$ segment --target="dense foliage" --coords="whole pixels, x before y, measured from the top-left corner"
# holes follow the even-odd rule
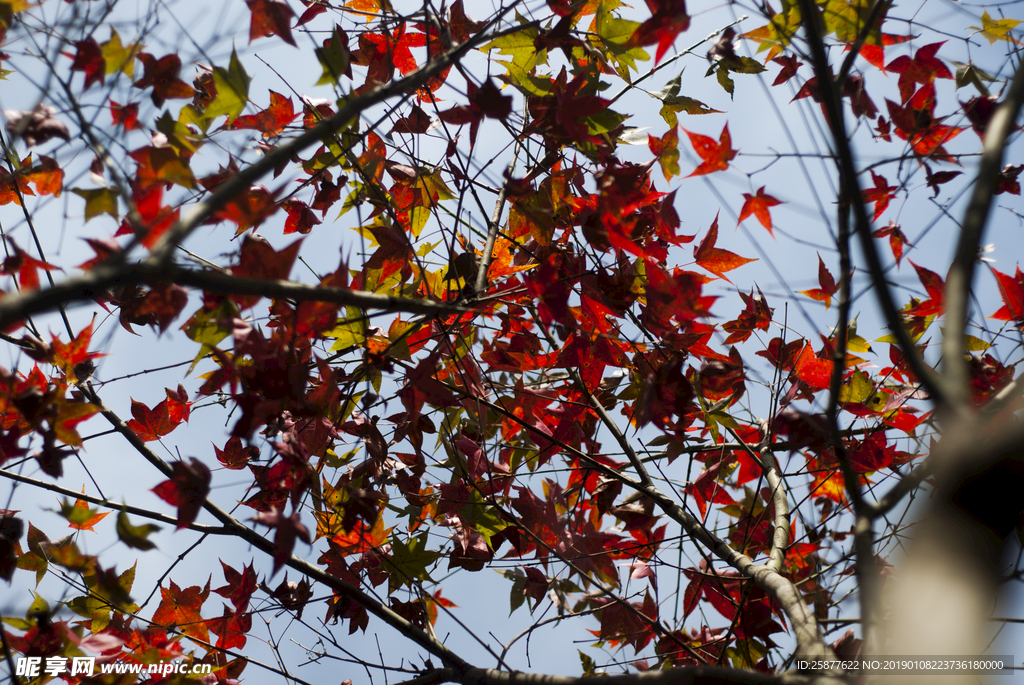
[[[0,1],[5,128],[0,183],[5,285],[0,320],[8,367],[0,369],[0,472],[9,494],[0,505],[0,574],[14,590],[4,604],[3,657],[17,682],[179,682],[396,680],[501,684],[512,669],[530,670],[530,636],[561,644],[557,672],[653,677],[677,666],[718,681],[775,682],[795,661],[898,649],[901,610],[890,594],[931,534],[927,521],[947,521],[949,563],[969,553],[982,570],[967,583],[991,593],[1020,581],[1021,566],[999,555],[1019,519],[1019,424],[1024,286],[1020,257],[1022,147],[1016,122],[1024,95],[1019,4],[810,0],[690,7],[682,0],[646,0],[646,9],[611,0],[480,3],[294,0],[123,3],[116,0]],[[97,664],[210,664],[213,673],[71,674],[71,658],[98,655]],[[932,643],[934,653],[980,653],[996,624],[966,642]],[[28,673],[25,656],[53,668]],[[941,621],[917,618],[922,636]]]

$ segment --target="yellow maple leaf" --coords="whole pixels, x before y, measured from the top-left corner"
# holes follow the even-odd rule
[[[123,45],[121,38],[115,29],[110,27],[110,38],[100,46],[105,63],[105,71],[107,75],[121,72],[132,79],[134,72],[135,56],[146,47],[138,42],[131,43],[127,47]]]
[[[984,12],[982,16],[982,27],[972,26],[968,27],[977,31],[992,44],[999,40],[1003,40],[1021,45],[1021,42],[1010,35],[1010,31],[1023,22],[1016,20],[1005,18],[998,20],[992,19],[988,12]]]

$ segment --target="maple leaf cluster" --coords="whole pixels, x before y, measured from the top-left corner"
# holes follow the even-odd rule
[[[246,0],[237,50],[162,49],[166,21],[134,27],[89,11],[73,34],[50,27],[46,35],[62,47],[43,63],[63,95],[42,92],[34,109],[5,111],[7,138],[0,182],[5,232],[0,316],[13,370],[0,368],[0,469],[13,478],[32,467],[64,498],[53,516],[73,534],[53,541],[17,510],[0,509],[0,579],[74,577],[61,614],[38,595],[24,618],[5,617],[5,642],[16,653],[55,659],[96,652],[101,660],[148,665],[180,660],[212,667],[208,683],[234,683],[249,663],[254,624],[278,611],[332,646],[335,623],[356,635],[381,619],[459,674],[464,666],[433,629],[453,609],[458,574],[497,568],[512,610],[589,622],[595,643],[639,671],[726,663],[764,673],[783,670],[790,632],[822,640],[817,621],[834,620],[855,569],[887,567],[878,543],[868,565],[845,526],[930,451],[944,386],[933,380],[934,340],[959,303],[946,289],[963,274],[935,266],[918,202],[950,216],[990,133],[1004,129],[1010,90],[976,64],[954,63],[956,43],[897,32],[889,5],[848,0],[763,7],[765,25],[740,33],[731,23],[685,51],[668,54],[699,17],[683,0],[647,0],[639,18],[616,0],[551,0],[526,12],[518,2],[475,21],[462,1],[410,11],[384,0],[284,0]],[[1021,354],[1006,332],[1024,327],[1024,273],[1003,265],[982,275],[1001,308],[971,305],[963,359],[965,410],[1011,425],[1022,404],[1012,390]],[[203,583],[163,573],[151,608],[135,603],[136,566],[116,571],[87,536],[112,534],[150,565],[166,540],[231,536],[252,550],[250,563],[225,557]],[[736,120],[756,109],[745,86],[776,66],[770,104],[822,119],[821,174],[769,141]],[[108,430],[143,461],[153,510],[63,485],[70,463],[91,470],[90,447]],[[182,382],[137,387],[119,407],[105,388],[143,374],[112,353],[113,319],[129,334],[186,350]],[[92,256],[71,268],[39,229],[60,201]],[[0,3],[0,42],[35,38],[28,2]],[[973,30],[993,46],[1016,49],[1019,22],[983,13]],[[1009,158],[981,187],[1015,202],[1024,165]],[[885,326],[870,343],[857,315],[871,290],[882,292]],[[710,63],[704,76],[662,71],[699,48]],[[217,424],[219,433],[186,453],[175,442]],[[860,166],[848,148],[865,141],[886,152]],[[250,88],[265,66],[282,73],[275,91]],[[70,300],[96,304],[93,322],[76,326]],[[819,196],[813,232],[798,176]],[[309,74],[286,69],[311,38]],[[641,90],[642,81],[665,76],[661,92]],[[57,305],[64,317],[39,324],[38,315]],[[581,668],[593,676],[599,665],[581,649]],[[978,91],[950,107],[954,87]]]

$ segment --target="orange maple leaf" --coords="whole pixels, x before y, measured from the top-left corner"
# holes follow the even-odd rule
[[[696,153],[703,161],[689,176],[699,176],[727,169],[731,160],[735,158],[737,151],[732,148],[730,134],[727,123],[723,128],[718,142],[709,136],[693,133],[684,128]]]
[[[781,201],[771,196],[764,193],[765,187],[761,186],[755,196],[744,192],[743,196],[745,201],[740,213],[737,226],[750,216],[754,215],[763,226],[774,236],[772,223],[769,208],[781,204]]]
[[[714,247],[718,234],[718,217],[717,214],[707,234],[700,244],[694,251],[694,256],[697,264],[703,268],[726,280],[731,282],[725,273],[756,260],[742,257],[726,250]]]

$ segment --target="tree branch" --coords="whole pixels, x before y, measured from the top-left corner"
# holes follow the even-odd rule
[[[0,477],[81,500],[93,504],[114,510],[123,511],[141,517],[173,525],[178,525],[177,518],[133,506],[78,492],[55,484],[18,474],[5,469],[0,469]],[[231,529],[221,526],[213,526],[193,523],[186,526],[187,529],[206,534],[223,535],[234,534]]]
[[[463,672],[471,668],[470,664],[438,640],[399,615],[363,590],[329,574],[315,565],[292,554],[285,561],[285,565],[318,582],[359,605],[455,670]],[[82,383],[79,387],[88,400],[99,407],[104,417],[144,458],[168,478],[173,476],[172,467],[151,449],[111,410],[104,405],[91,386]],[[242,523],[207,498],[203,503],[203,508],[217,519],[237,537],[270,556],[275,554],[274,543]]]
[[[872,223],[866,211],[858,180],[853,152],[848,140],[842,110],[825,51],[823,22],[816,4],[811,0],[799,0],[816,78],[836,149],[838,166],[854,217],[855,229],[865,256],[875,292],[887,323],[895,336],[914,375],[938,405],[958,413],[963,411],[962,407],[953,405],[943,382],[923,361],[902,321],[902,317],[893,300],[873,238],[871,229]]]
[[[0,329],[4,329],[27,316],[51,309],[64,303],[95,298],[111,287],[145,283],[151,284],[168,283],[197,287],[220,293],[263,296],[301,301],[320,301],[361,308],[435,315],[446,313],[464,313],[472,310],[462,306],[449,303],[400,297],[334,287],[326,287],[279,280],[268,280],[235,276],[224,272],[189,270],[173,264],[161,265],[148,260],[142,263],[127,266],[101,265],[81,276],[69,278],[50,288],[8,295],[0,299]]]
[[[983,151],[974,185],[974,189],[962,225],[954,259],[945,283],[945,298],[946,308],[943,345],[943,367],[948,390],[957,402],[967,403],[969,370],[965,356],[967,317],[975,267],[1008,138],[1014,129],[1016,120],[1024,103],[1024,62],[1017,68],[1003,102],[997,108],[988,125],[984,140]]]

